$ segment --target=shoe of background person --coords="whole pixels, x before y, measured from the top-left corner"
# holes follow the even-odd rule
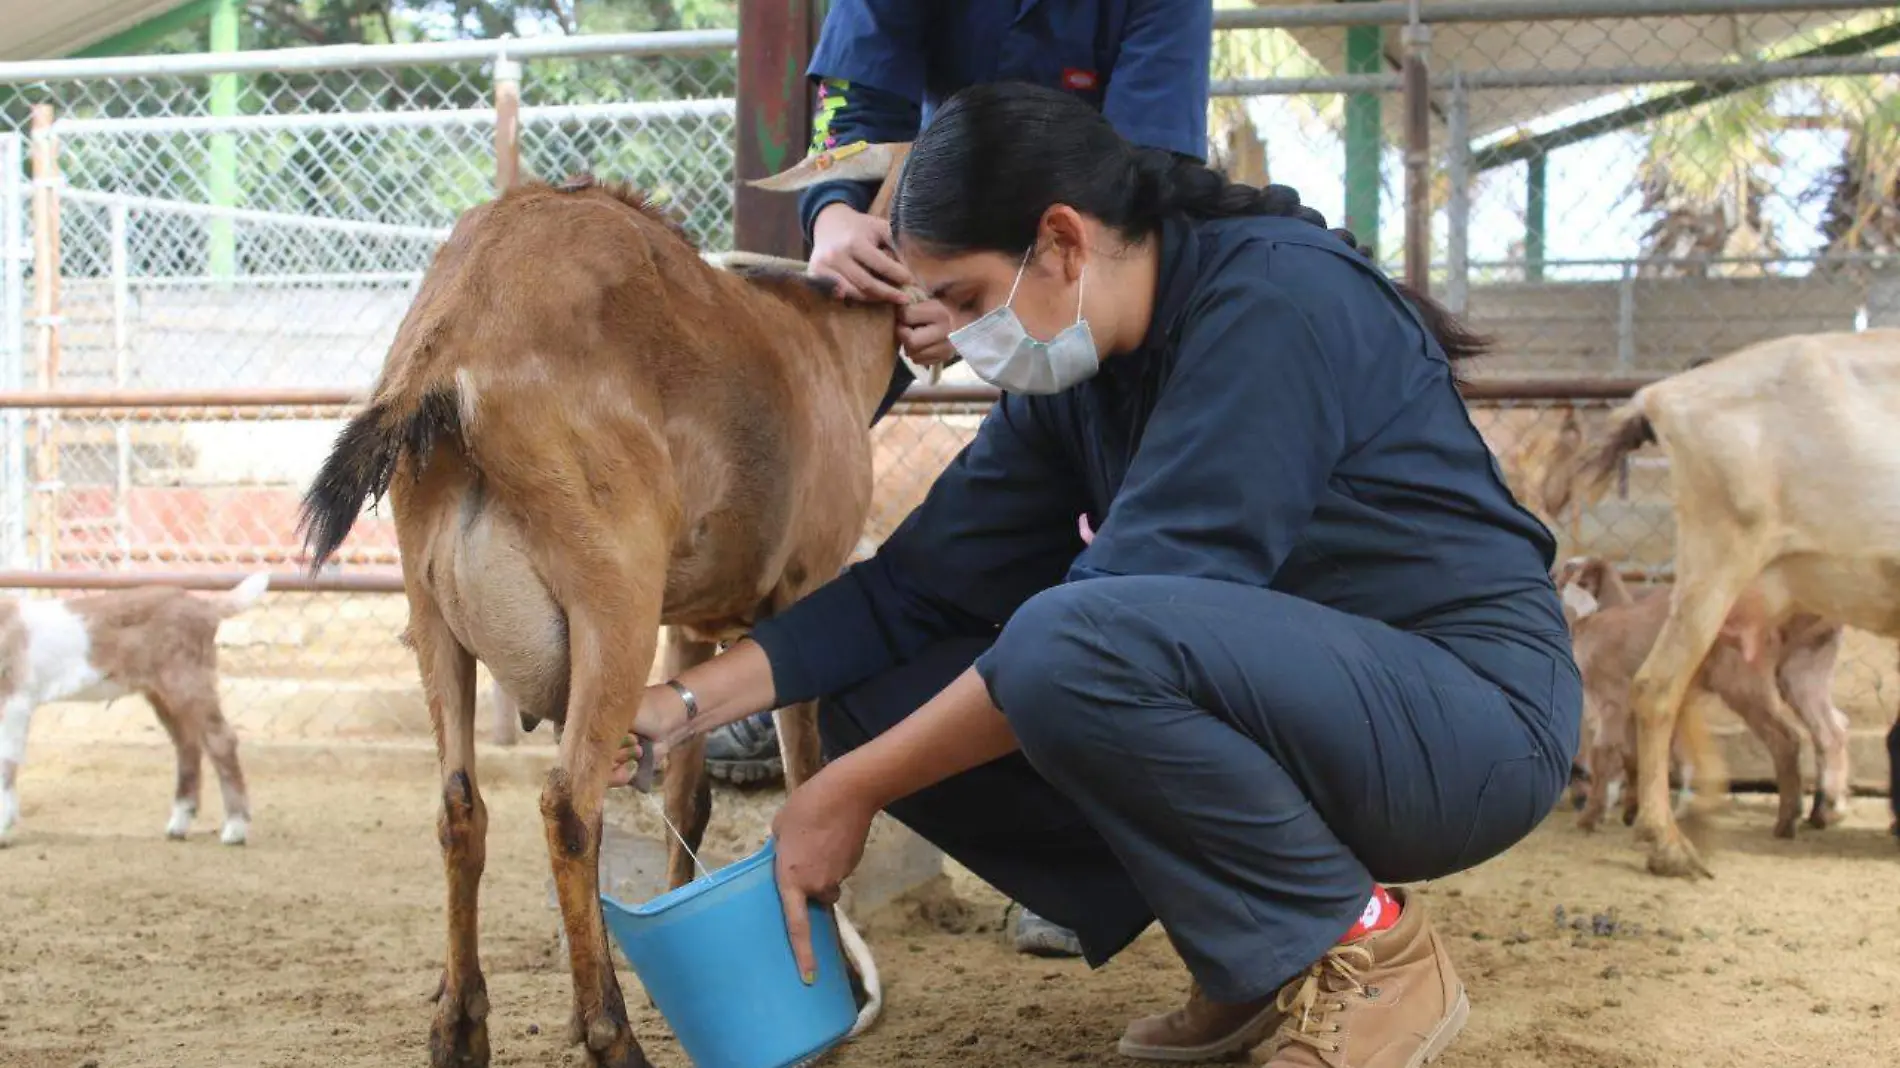
[[[769,711],[728,724],[710,733],[706,745],[706,766],[713,778],[739,786],[754,786],[782,780],[783,768],[775,722]]]
[[[1047,920],[1012,901],[1006,911],[1005,929],[1016,952],[1042,957],[1059,958],[1082,957],[1082,950],[1078,937],[1071,931]]]

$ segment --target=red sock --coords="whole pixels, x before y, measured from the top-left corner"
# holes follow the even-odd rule
[[[1340,941],[1344,943],[1350,943],[1390,928],[1398,922],[1401,909],[1399,902],[1383,886],[1375,884],[1371,895],[1358,920]]]

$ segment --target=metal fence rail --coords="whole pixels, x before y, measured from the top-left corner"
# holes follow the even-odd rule
[[[64,592],[158,581],[213,589],[268,569],[275,592],[233,631],[224,665],[235,704],[277,709],[294,692],[293,734],[423,725],[412,659],[396,640],[405,615],[387,515],[368,515],[336,565],[306,577],[293,530],[296,501],[346,415],[369,385],[432,252],[460,212],[516,181],[589,171],[658,191],[705,250],[733,246],[735,34],[707,31],[0,65],[0,586]],[[1881,121],[1900,89],[1900,16],[1890,3],[1789,0],[1376,0],[1364,3],[1222,5],[1216,12],[1209,157],[1238,180],[1284,182],[1379,250],[1381,263],[1444,299],[1499,343],[1464,391],[1477,424],[1521,498],[1533,503],[1563,447],[1643,382],[1766,337],[1876,323],[1900,309],[1899,191],[1841,177],[1882,172]],[[876,432],[877,496],[860,552],[885,538],[973,431],[992,394],[981,387],[918,388]],[[1634,577],[1668,577],[1673,536],[1665,467],[1645,455],[1613,496],[1547,519],[1570,551],[1612,556]],[[1855,717],[1890,707],[1900,690],[1887,651],[1850,644],[1836,698]]]

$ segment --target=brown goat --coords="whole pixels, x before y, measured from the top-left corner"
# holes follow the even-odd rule
[[[487,1064],[486,990],[477,952],[477,889],[485,858],[486,812],[474,778],[474,665],[478,657],[528,716],[564,726],[540,802],[575,984],[570,1040],[584,1043],[590,1064],[622,1068],[649,1064],[630,1027],[607,945],[596,888],[603,799],[616,743],[631,728],[665,624],[681,637],[669,654],[674,671],[834,577],[854,547],[872,495],[870,425],[896,361],[893,307],[840,302],[809,277],[779,269],[718,270],[638,194],[578,179],[557,187],[529,183],[465,213],[431,263],[366,408],[347,425],[304,501],[313,567],[338,548],[368,497],[390,491],[415,647],[438,739],[444,797],[440,823],[449,890],[449,945],[429,1046],[434,1066]],[[669,756],[666,805],[683,833],[698,839],[708,816],[699,744]],[[903,146],[854,150],[808,159],[772,184],[783,189],[821,178],[888,177]],[[796,787],[821,761],[812,707],[779,713],[787,784]],[[675,885],[692,874],[676,852]]]
[[[201,596],[177,588],[152,586],[118,590],[67,600],[0,600],[0,845],[18,821],[17,774],[23,762],[32,712],[42,703],[65,700],[108,699],[133,692],[145,697],[173,743],[177,761],[176,788],[167,837],[185,839],[199,807],[202,761],[207,752],[220,778],[225,818],[220,840],[231,846],[247,842],[251,814],[234,731],[222,714],[218,693],[216,633],[222,621],[254,605],[266,591],[270,577],[260,572],[223,593]]]
[[[1848,775],[1847,718],[1831,703],[1830,684],[1844,629],[1812,615],[1795,616],[1772,628],[1763,621],[1757,599],[1739,601],[1693,683],[1697,689],[1721,699],[1768,748],[1775,771],[1780,804],[1774,835],[1792,838],[1800,807],[1799,741],[1778,707],[1777,695],[1802,718],[1815,745],[1818,784],[1808,822],[1821,829],[1843,818]],[[1602,817],[1611,783],[1623,780],[1623,821],[1627,826],[1635,821],[1637,796],[1635,789],[1636,723],[1630,712],[1630,684],[1661,630],[1669,610],[1668,590],[1656,589],[1632,596],[1611,564],[1587,557],[1569,561],[1558,576],[1585,690],[1582,752],[1590,778],[1579,826],[1593,831]],[[1672,759],[1679,765],[1685,757],[1680,736],[1672,741]],[[1701,730],[1699,721],[1686,729]]]

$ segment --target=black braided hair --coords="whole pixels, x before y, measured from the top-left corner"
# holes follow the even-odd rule
[[[946,252],[994,251],[1017,255],[1032,244],[1044,212],[1055,203],[1069,204],[1137,242],[1153,235],[1170,215],[1204,219],[1250,216],[1292,217],[1327,230],[1327,220],[1291,187],[1274,184],[1256,187],[1234,182],[1195,159],[1164,150],[1134,145],[1121,138],[1101,114],[1071,94],[1023,83],[1000,82],[973,86],[958,93],[938,112],[910,150],[892,207],[892,231]],[[1449,358],[1455,361],[1482,354],[1490,342],[1466,328],[1442,305],[1396,281],[1400,293],[1416,309]],[[1349,230],[1331,227],[1331,233],[1368,261],[1374,257]]]

